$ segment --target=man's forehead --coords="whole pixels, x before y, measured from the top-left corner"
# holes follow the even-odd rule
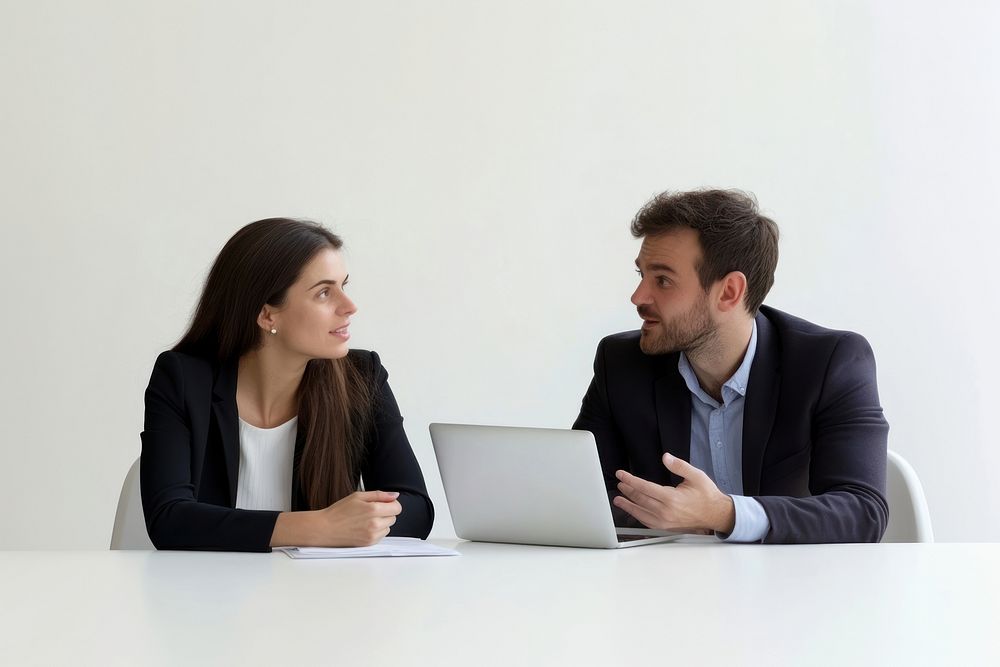
[[[696,231],[687,228],[644,237],[637,262],[649,264],[667,264],[678,270],[694,266],[701,253]]]

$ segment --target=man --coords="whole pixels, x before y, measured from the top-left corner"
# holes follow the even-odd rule
[[[885,474],[888,426],[879,403],[873,352],[864,338],[854,333],[826,329],[761,304],[771,287],[778,256],[778,231],[774,222],[759,213],[754,199],[739,191],[707,190],[658,195],[632,220],[632,235],[643,240],[636,262],[640,282],[631,299],[643,321],[641,330],[608,336],[597,346],[595,373],[573,428],[593,431],[617,523],[689,532],[711,532],[728,541],[780,543],[877,542],[886,528]]]

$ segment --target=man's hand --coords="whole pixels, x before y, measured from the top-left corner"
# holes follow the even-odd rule
[[[623,470],[617,471],[618,487],[623,496],[614,497],[614,504],[650,528],[680,532],[699,532],[714,531],[727,534],[732,532],[735,525],[735,508],[732,499],[721,491],[704,472],[684,461],[668,453],[663,455],[663,463],[668,470],[684,479],[677,487],[662,486],[635,476]]]

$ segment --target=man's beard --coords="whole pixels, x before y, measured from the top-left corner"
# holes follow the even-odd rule
[[[704,348],[712,344],[717,339],[717,326],[712,322],[708,308],[707,296],[695,303],[690,310],[669,322],[661,320],[657,328],[642,331],[640,339],[640,348],[646,355],[658,355],[681,351],[687,353]],[[640,307],[640,316],[644,312]]]

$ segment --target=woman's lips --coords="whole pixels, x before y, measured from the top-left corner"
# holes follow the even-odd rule
[[[340,338],[345,340],[350,339],[349,326],[345,326],[330,332],[333,335]]]

